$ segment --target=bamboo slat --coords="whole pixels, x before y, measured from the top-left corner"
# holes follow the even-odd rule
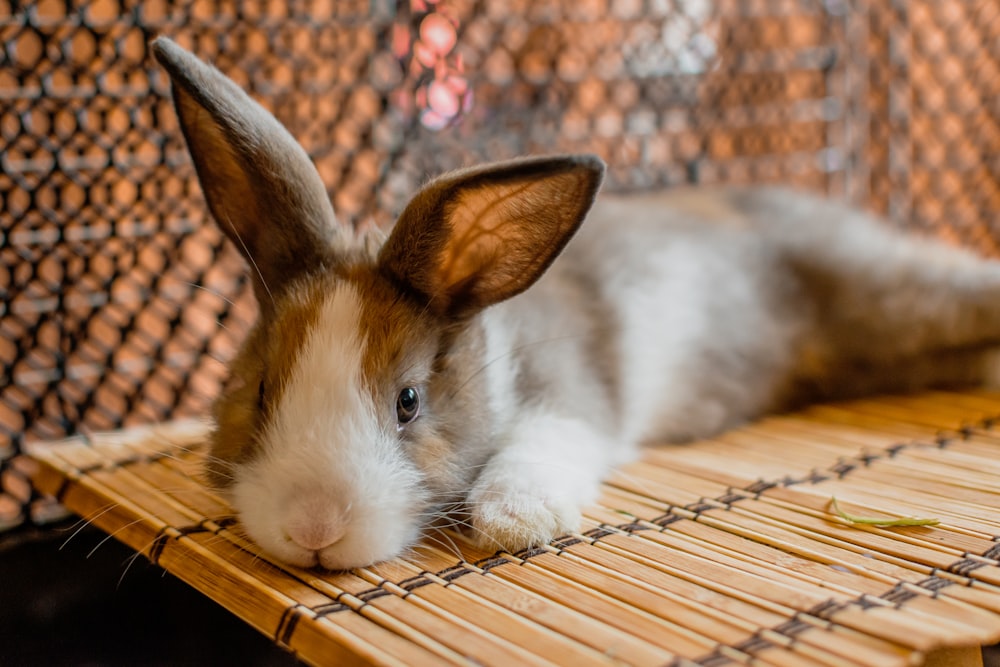
[[[228,505],[198,481],[207,424],[176,422],[34,446],[31,453],[42,463],[35,483],[75,512],[220,603],[308,663],[325,664],[721,665],[729,663],[790,667],[918,664],[929,655],[1000,641],[1000,435],[1000,393],[971,391],[883,397],[814,407],[793,415],[771,417],[704,442],[651,449],[607,480],[598,503],[586,511],[581,532],[561,536],[548,545],[518,553],[483,553],[457,532],[433,538],[407,558],[346,572],[305,570],[268,561],[242,535]],[[858,515],[934,517],[936,526],[891,527],[851,524],[831,511],[834,495],[843,511]]]

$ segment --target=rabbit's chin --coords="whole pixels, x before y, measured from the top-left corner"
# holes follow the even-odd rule
[[[334,571],[370,565],[397,557],[416,542],[421,535],[420,510],[423,505],[421,494],[402,485],[392,494],[391,487],[383,487],[363,500],[357,493],[344,496],[326,491],[308,491],[300,489],[294,493],[274,487],[275,476],[237,480],[231,492],[231,501],[237,509],[243,531],[265,554],[281,562],[302,567],[321,566]]]
[[[280,562],[299,567],[320,567],[330,570],[344,570],[368,566],[400,556],[419,539],[420,531],[416,525],[391,525],[376,529],[370,526],[358,526],[335,544],[318,550],[306,549],[283,537],[278,529],[244,523],[246,532],[267,555]]]

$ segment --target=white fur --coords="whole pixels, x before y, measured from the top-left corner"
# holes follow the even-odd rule
[[[608,292],[621,294],[623,410],[621,439],[629,443],[660,439],[685,440],[718,431],[760,411],[772,393],[775,376],[756,376],[753,393],[743,383],[743,378],[729,369],[749,358],[773,356],[780,365],[798,332],[794,324],[774,320],[762,302],[762,291],[754,276],[760,272],[762,261],[755,260],[752,241],[743,247],[706,247],[704,243],[681,237],[674,243],[649,253],[649,273],[646,282],[627,284],[628,275],[609,276]],[[719,382],[714,390],[707,390],[712,376]],[[724,380],[727,376],[740,386],[729,387]],[[735,280],[731,276],[738,266],[742,277]]]
[[[484,371],[487,378],[487,389],[489,393],[491,414],[499,415],[510,414],[517,410],[516,372],[514,348],[515,334],[503,323],[507,312],[502,308],[492,308],[482,313],[483,327],[485,338]]]
[[[490,461],[470,492],[468,500],[476,539],[485,546],[503,548],[513,545],[540,544],[559,534],[575,529],[579,526],[581,509],[595,500],[599,482],[608,470],[614,444],[584,421],[573,417],[562,417],[543,410],[518,415],[506,437],[508,442]]]
[[[273,407],[273,419],[261,436],[261,453],[251,465],[238,467],[232,496],[248,533],[266,551],[288,562],[306,567],[318,563],[333,570],[364,565],[395,556],[418,537],[419,523],[414,515],[421,508],[420,474],[401,453],[394,421],[388,429],[361,378],[361,365],[366,344],[358,332],[360,301],[354,286],[342,282],[328,297],[306,339],[278,404]]]

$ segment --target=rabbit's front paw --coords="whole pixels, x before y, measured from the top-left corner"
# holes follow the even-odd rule
[[[486,465],[467,498],[471,528],[475,539],[483,549],[513,551],[544,544],[561,535],[580,528],[582,509],[597,498],[600,479],[604,473],[613,445],[590,426],[578,420],[544,413],[522,417],[508,436],[509,445],[501,449]]]
[[[527,483],[522,479],[495,479],[485,483],[477,484],[468,498],[471,516],[471,527],[478,545],[486,549],[502,549],[512,552],[546,543],[560,535],[578,528],[581,520],[580,507],[574,502],[550,493],[543,487]]]

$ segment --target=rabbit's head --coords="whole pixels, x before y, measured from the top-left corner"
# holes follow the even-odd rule
[[[603,163],[593,156],[530,158],[454,172],[430,182],[413,197],[390,234],[359,235],[337,224],[325,187],[307,155],[280,123],[222,74],[163,37],[153,43],[153,52],[172,77],[174,102],[207,202],[216,221],[246,259],[261,314],[230,366],[230,377],[214,408],[216,424],[207,465],[208,478],[230,499],[250,537],[272,556],[297,565],[346,569],[394,557],[413,544],[428,521],[461,502],[482,465],[499,446],[493,436],[500,419],[483,374],[487,332],[480,314],[490,306],[524,291],[542,274],[570,239],[591,205],[603,173]]]

